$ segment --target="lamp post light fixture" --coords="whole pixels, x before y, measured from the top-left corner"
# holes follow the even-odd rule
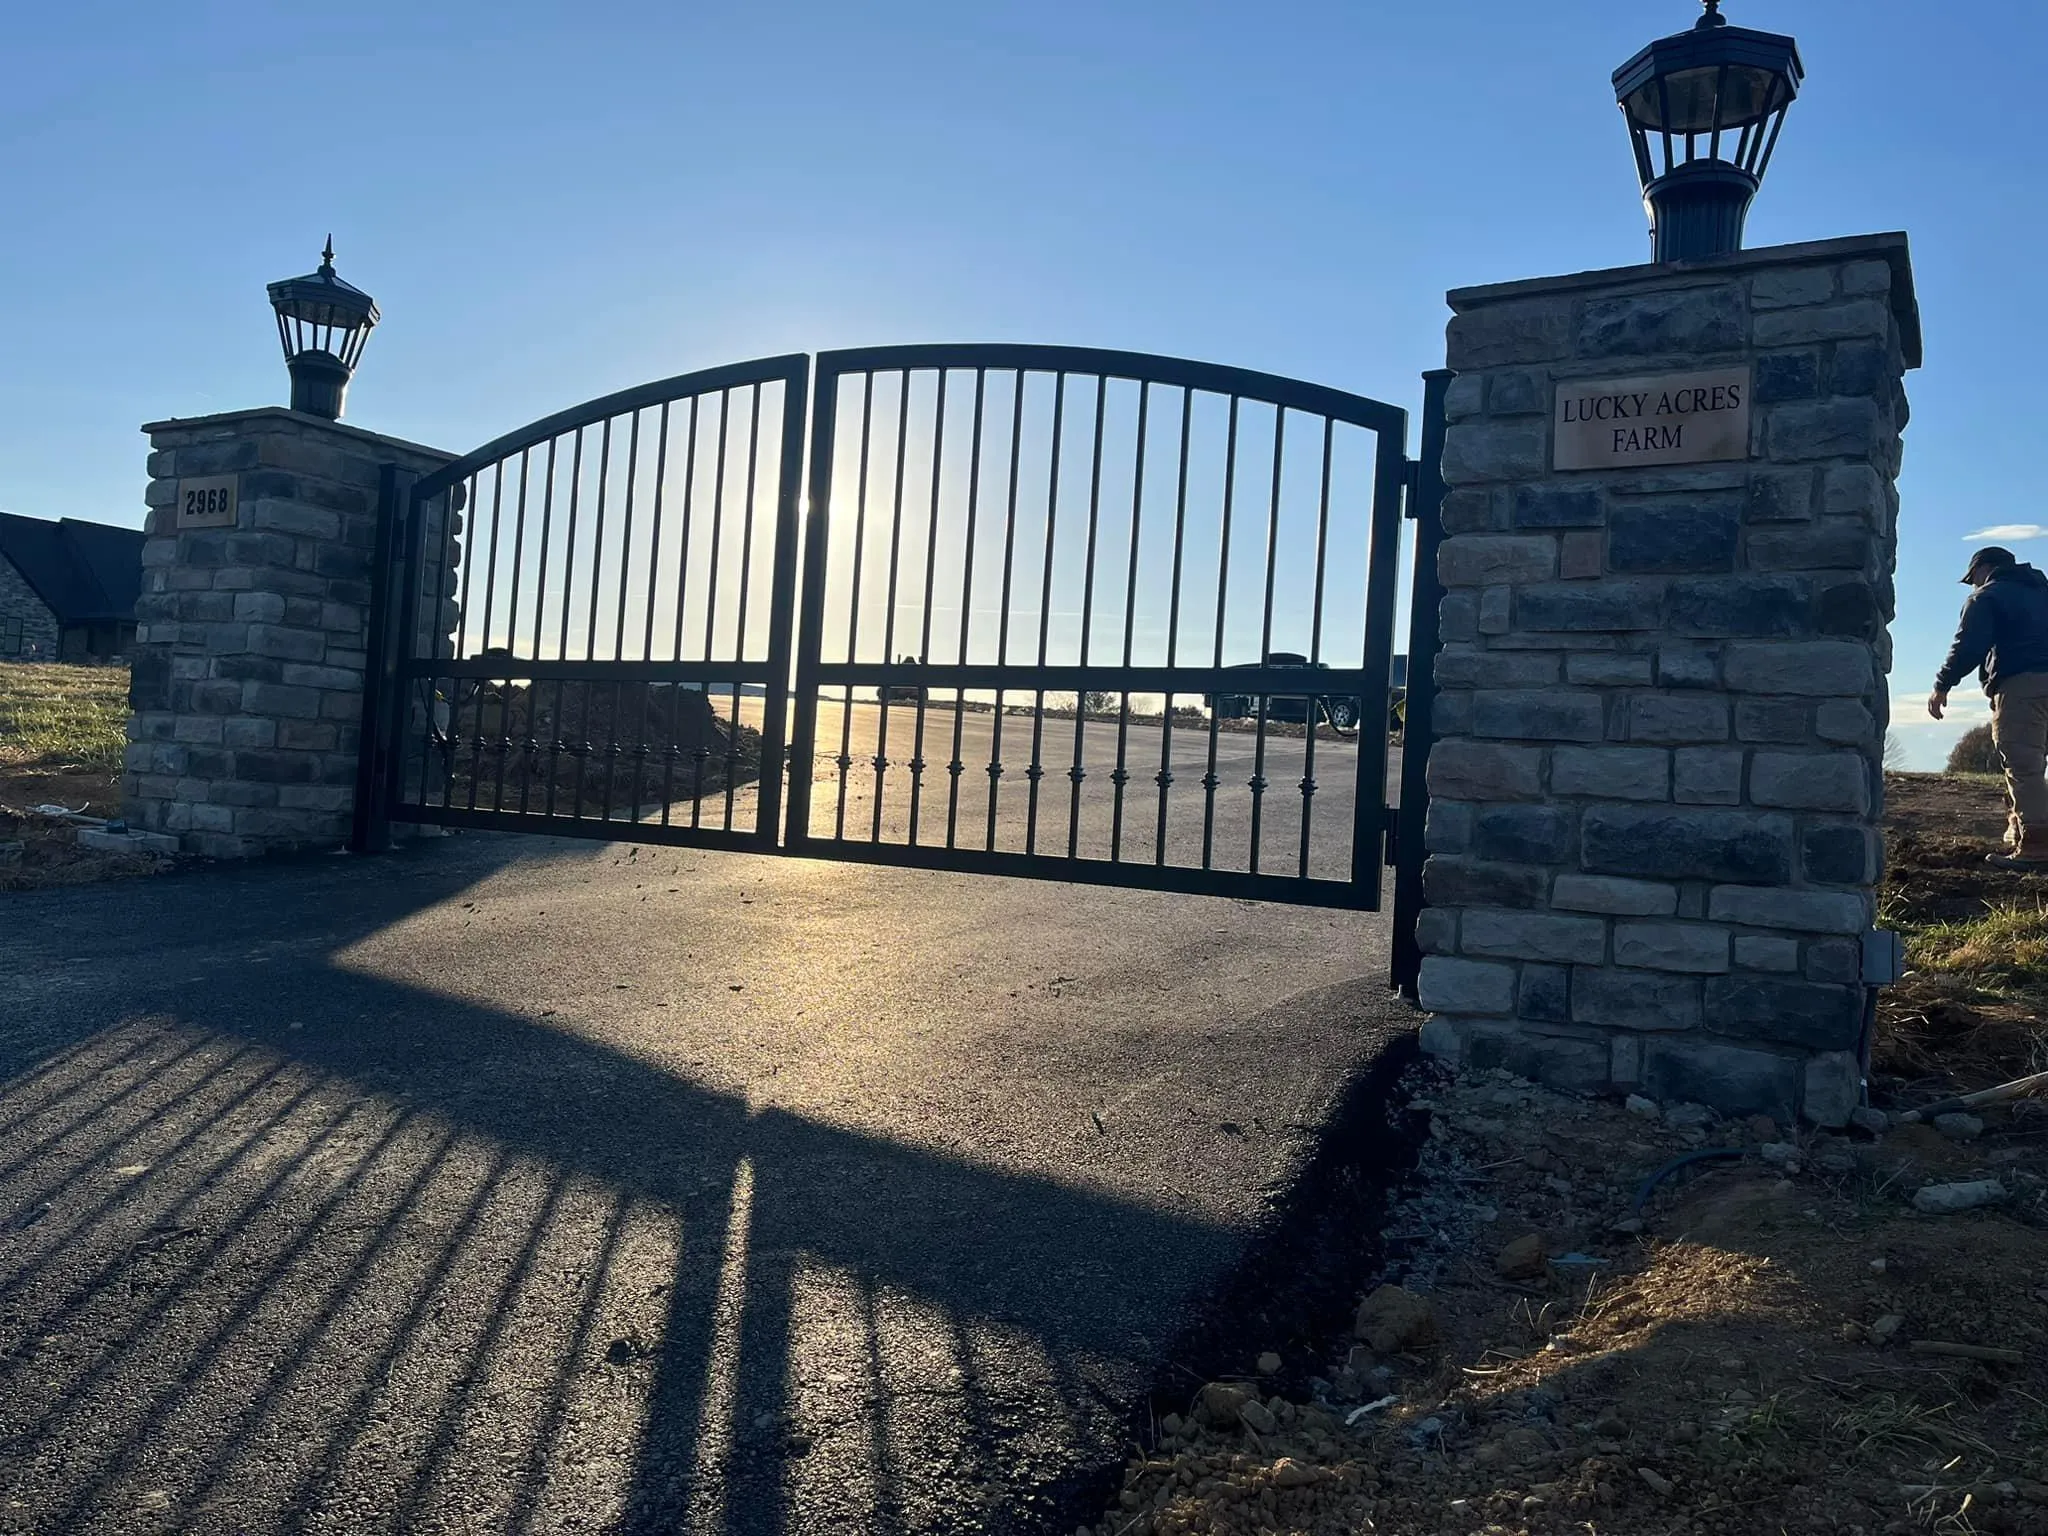
[[[316,272],[267,285],[292,383],[290,409],[335,420],[341,417],[346,387],[372,328],[381,316],[371,296],[339,278],[334,269],[331,234]]]
[[[1652,42],[1612,74],[1616,96],[1628,124],[1651,228],[1654,262],[1690,261],[1740,250],[1746,212],[1767,168],[1787,111],[1803,78],[1803,67],[1794,38],[1731,26],[1719,12],[1720,0],[1703,0],[1705,13],[1691,30]]]

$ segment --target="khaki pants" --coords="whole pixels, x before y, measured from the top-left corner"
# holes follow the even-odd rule
[[[1993,701],[1993,739],[2003,763],[2010,806],[2008,842],[2030,854],[2048,854],[2048,769],[2048,673],[2024,673],[2004,681]]]

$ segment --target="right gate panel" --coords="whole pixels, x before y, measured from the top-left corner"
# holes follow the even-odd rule
[[[789,807],[789,850],[822,856],[1356,907],[1378,907],[1387,807],[1406,414],[1376,401],[1271,376],[1160,357],[1066,348],[955,345],[825,353],[817,363]]]

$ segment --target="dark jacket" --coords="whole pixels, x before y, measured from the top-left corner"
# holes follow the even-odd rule
[[[1986,695],[1995,696],[2004,680],[2025,673],[2048,673],[2048,576],[2030,564],[2020,564],[2001,571],[1966,599],[1955,640],[1936,678],[1937,691],[1951,690],[1971,668],[1977,669]]]

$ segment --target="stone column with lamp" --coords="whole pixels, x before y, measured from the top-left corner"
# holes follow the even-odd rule
[[[430,474],[454,455],[341,423],[345,392],[379,312],[371,298],[335,274],[331,241],[316,272],[270,285],[269,292],[292,380],[291,404],[151,423],[143,592],[139,599],[122,810],[131,836],[158,849],[227,857],[342,845],[349,836],[356,784],[382,476]]]
[[[1727,27],[1712,0],[1698,29],[1650,45],[1615,74],[1654,228],[1652,264],[1452,292],[1445,442],[1441,622],[1420,978],[1428,1050],[1571,1087],[1633,1091],[1839,1126],[1859,1101],[1873,982],[1890,979],[1890,937],[1873,933],[1900,451],[1907,411],[1901,376],[1921,355],[1906,237],[1883,235],[1741,251],[1741,227],[1802,74],[1792,39]]]

